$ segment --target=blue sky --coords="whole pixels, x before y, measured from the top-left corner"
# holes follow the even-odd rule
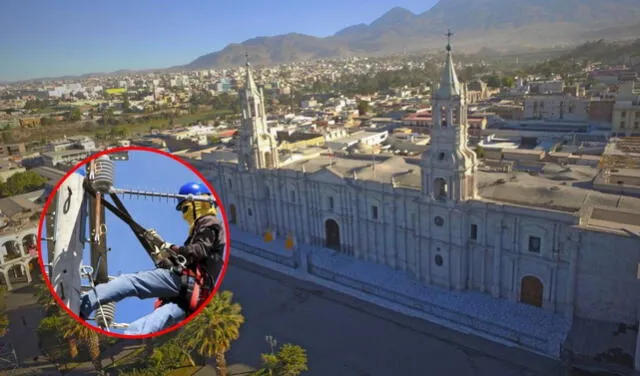
[[[129,151],[129,161],[117,161],[115,168],[116,173],[115,186],[119,188],[150,190],[160,192],[177,193],[181,185],[187,182],[200,180],[194,173],[180,163],[160,154],[142,151]],[[107,211],[107,246],[112,249],[108,254],[108,270],[110,275],[118,275],[122,273],[133,273],[154,268],[153,263],[128,226],[114,215]],[[188,234],[188,225],[182,218],[181,213],[175,210],[176,201],[172,200],[129,199],[127,195],[121,198],[127,209],[137,222],[147,228],[155,228],[166,241],[175,244],[183,244]],[[126,299],[116,305],[116,322],[128,323],[153,311],[154,299],[141,300],[134,297]],[[90,265],[89,246],[85,251],[85,264]],[[112,330],[118,332],[123,330]]]
[[[241,42],[250,38],[296,32],[322,37],[330,35],[345,27],[364,22],[370,23],[395,6],[400,6],[417,13],[422,13],[434,5],[437,0],[336,0],[314,1],[282,0],[236,0],[232,1],[190,0],[179,2],[163,0],[113,0],[97,2],[93,1],[69,0],[49,1],[24,0],[0,2],[0,49],[2,56],[0,67],[0,82],[42,77],[133,69],[163,68],[187,63],[201,55],[221,49],[230,43]]]

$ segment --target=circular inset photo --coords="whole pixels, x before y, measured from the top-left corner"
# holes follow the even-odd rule
[[[71,169],[52,191],[44,207],[39,226],[39,258],[45,280],[56,301],[76,320],[104,334],[124,338],[143,338],[161,335],[176,329],[197,315],[209,302],[221,284],[229,257],[229,240],[228,223],[219,197],[203,176],[186,162],[173,155],[153,149],[138,147],[122,147],[95,154]]]

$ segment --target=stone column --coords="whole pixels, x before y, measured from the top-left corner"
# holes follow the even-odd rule
[[[497,225],[495,229],[494,253],[493,268],[493,274],[492,295],[495,299],[500,297],[501,268],[502,250],[503,246],[502,242],[503,236],[502,232],[503,232],[502,220],[500,220]]]
[[[31,284],[32,280],[28,265],[29,265],[28,261],[25,263],[21,264],[21,266],[25,272],[27,280],[27,284]]]
[[[577,282],[577,270],[579,259],[579,242],[573,239],[567,243],[567,248],[570,253],[570,258],[568,283],[566,295],[565,312],[565,317],[572,321],[575,309],[575,289]],[[576,237],[579,235],[575,233],[571,234],[572,237]]]
[[[13,288],[10,281],[8,273],[8,270],[3,270],[2,272],[7,288],[8,291],[12,291],[13,289]]]

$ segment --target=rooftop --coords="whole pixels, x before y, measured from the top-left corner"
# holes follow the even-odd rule
[[[477,171],[479,200],[523,206],[540,208],[567,213],[577,214],[586,207],[592,207],[617,211],[623,210],[640,212],[640,198],[603,193],[591,189],[592,182],[599,170],[589,166],[573,165],[564,167],[554,163],[545,163],[541,173],[534,175],[523,172],[504,173],[483,171]],[[314,154],[314,158],[294,161],[281,167],[282,170],[290,170],[312,174],[324,171],[337,178],[357,179],[391,184],[393,179],[394,187],[421,190],[421,179],[419,162],[420,158],[382,155],[336,156]],[[228,151],[216,158],[217,150],[207,160],[220,160],[224,156],[228,162],[235,162],[235,153]],[[620,224],[604,221],[614,228],[619,228]]]
[[[54,185],[61,179],[65,176],[65,172],[55,168],[51,167],[44,166],[40,166],[30,170],[47,179],[49,184]]]
[[[42,153],[43,156],[51,158],[69,156],[88,154],[92,152],[82,149],[73,149],[71,150],[66,150],[55,152],[46,152]]]
[[[2,213],[2,222],[0,229],[0,234],[5,234],[20,231],[25,227],[30,226],[37,226],[42,208],[42,204],[36,203],[44,193],[43,189],[29,193],[0,199],[0,210]]]

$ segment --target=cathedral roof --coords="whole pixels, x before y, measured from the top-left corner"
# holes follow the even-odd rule
[[[551,163],[545,165],[539,175],[522,172],[501,173],[480,170],[476,174],[478,181],[478,196],[477,200],[531,208],[544,209],[576,215],[588,208],[593,208],[593,214],[589,215],[588,226],[593,226],[592,222],[596,221],[598,227],[611,229],[640,228],[640,216],[632,213],[640,213],[640,198],[603,193],[590,189],[589,184],[598,170],[588,166],[572,166],[570,172]],[[382,183],[415,192],[417,198],[421,189],[420,158],[379,155],[374,156],[368,155],[330,156],[316,153],[313,157],[288,163],[279,170],[291,170],[306,173],[329,184],[343,184],[352,179]],[[216,151],[203,160],[204,165],[218,160],[234,163],[230,158],[233,153]]]

